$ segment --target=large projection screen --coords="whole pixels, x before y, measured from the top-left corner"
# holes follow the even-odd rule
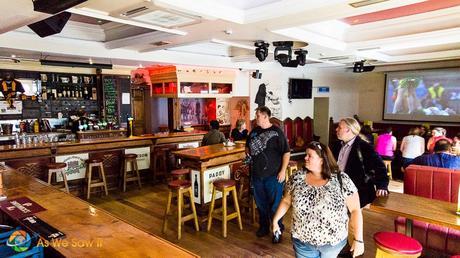
[[[441,69],[395,72],[390,72],[386,74],[385,95],[383,119],[388,120],[420,121],[435,122],[460,122],[460,67],[453,69]]]

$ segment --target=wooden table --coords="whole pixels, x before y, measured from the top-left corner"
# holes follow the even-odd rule
[[[158,237],[145,232],[84,201],[49,186],[33,177],[20,174],[14,170],[8,169],[3,172],[3,192],[11,199],[26,196],[48,210],[35,214],[41,219],[66,234],[66,239],[69,243],[69,247],[54,247],[58,252],[67,257],[199,257],[194,254]],[[72,241],[92,241],[99,243],[89,247],[72,247]]]
[[[188,168],[192,169],[191,175],[192,185],[194,189],[194,201],[198,204],[200,208],[211,200],[211,185],[214,180],[224,178],[230,178],[230,164],[240,162],[245,158],[245,145],[243,144],[236,143],[235,146],[227,147],[222,144],[218,144],[172,152],[181,160],[181,164]],[[219,198],[220,198],[220,195],[215,195]]]
[[[460,215],[456,215],[457,204],[411,195],[392,192],[386,197],[379,197],[371,204],[370,209],[377,212],[393,216],[401,216],[406,218],[406,235],[411,236],[412,232],[412,221],[416,220],[460,230]]]

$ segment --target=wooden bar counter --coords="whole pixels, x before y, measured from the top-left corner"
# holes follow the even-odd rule
[[[198,256],[165,240],[147,233],[86,202],[51,187],[33,177],[23,175],[12,169],[0,171],[3,175],[3,191],[9,199],[20,197],[27,197],[47,209],[35,215],[42,220],[66,234],[65,240],[70,244],[66,247],[61,245],[52,247],[61,254],[67,257],[198,257]],[[88,243],[85,247],[72,246],[72,241]],[[91,247],[90,241],[94,241]]]
[[[33,144],[11,145],[0,146],[0,160],[22,173],[36,177],[45,181],[47,177],[46,164],[53,162],[65,162],[68,164],[67,175],[70,185],[70,191],[77,195],[82,195],[82,181],[85,175],[85,159],[102,159],[103,161],[108,186],[109,190],[118,188],[120,169],[122,165],[123,154],[128,153],[134,153],[138,155],[139,170],[150,171],[149,173],[141,173],[141,176],[148,177],[156,172],[151,161],[156,148],[160,146],[173,149],[190,143],[197,144],[200,142],[206,132],[200,131],[193,132],[164,133],[148,135],[128,137],[121,137],[101,139],[83,139],[72,142],[64,142]]]
[[[212,193],[212,182],[217,179],[226,178],[226,179],[230,178],[230,164],[241,162],[245,157],[245,145],[240,143],[236,143],[235,146],[227,147],[222,144],[218,144],[172,152],[181,159],[181,163],[186,167],[191,169],[191,178],[194,195],[194,202],[202,206],[210,202]],[[217,198],[221,198],[221,194],[217,194]]]

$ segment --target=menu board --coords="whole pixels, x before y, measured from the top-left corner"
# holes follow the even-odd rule
[[[115,84],[115,80],[111,78],[104,78],[103,83],[104,94],[104,98],[105,116],[108,121],[112,121],[115,123],[113,124],[118,124],[118,103],[117,88]]]

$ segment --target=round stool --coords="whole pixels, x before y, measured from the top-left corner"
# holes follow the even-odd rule
[[[288,164],[288,166],[286,171],[286,175],[285,179],[287,183],[288,180],[294,172],[298,170],[298,165],[297,161],[290,160]]]
[[[412,258],[419,257],[422,252],[422,245],[416,240],[412,238],[402,234],[395,232],[378,232],[374,234],[374,240],[377,248],[376,253],[376,258],[387,258],[391,257],[406,258]]]
[[[177,170],[172,170],[171,173],[170,173],[174,181],[175,180],[179,179],[183,180],[187,180],[189,179],[190,171],[189,169],[175,169]]]
[[[65,171],[67,168],[67,164],[63,162],[57,162],[55,163],[51,163],[47,164],[48,172],[48,184],[51,185],[53,185],[51,183],[53,174],[56,175],[56,182],[57,180],[57,173],[60,173],[62,177],[64,184],[64,188],[60,188],[68,193],[70,193],[69,190],[67,179]]]
[[[195,227],[196,231],[200,231],[199,230],[198,220],[194,203],[193,198],[192,190],[190,181],[184,180],[175,180],[168,183],[169,194],[168,195],[167,205],[164,217],[163,224],[162,232],[165,233],[167,226],[167,222],[170,211],[172,201],[173,197],[177,197],[177,220],[178,236],[178,240],[182,239],[181,238],[181,227],[183,223],[189,220],[194,220]],[[184,201],[184,194],[188,194],[190,199],[190,205],[192,213],[184,216],[182,215],[182,211],[185,206]]]
[[[241,217],[238,202],[236,190],[236,184],[235,180],[229,179],[220,179],[213,182],[212,198],[209,212],[208,219],[207,231],[209,232],[211,228],[213,217],[222,221],[222,234],[225,239],[227,236],[227,222],[232,219],[238,218],[238,222],[240,230],[243,230]],[[230,192],[232,193],[234,202],[235,212],[227,215],[227,196]],[[222,207],[218,209],[214,210],[216,191],[222,191]]]
[[[161,148],[155,148],[153,152],[153,179],[155,183],[157,176],[162,176],[166,177],[167,175],[167,153],[169,149],[170,148],[162,147],[164,148],[159,147]]]
[[[101,159],[89,159],[86,161],[87,165],[86,171],[87,187],[87,199],[91,198],[90,197],[91,192],[91,188],[96,187],[103,187],[106,196],[108,195],[108,191],[106,181],[104,169],[103,164],[103,160]],[[93,178],[93,168],[98,168],[99,172],[99,174],[97,178]],[[97,180],[92,180],[95,179]]]
[[[390,179],[392,179],[392,161],[390,160],[383,160],[384,163],[386,168],[387,168],[387,173]]]
[[[123,192],[126,192],[126,188],[127,182],[133,181],[137,181],[138,183],[139,189],[141,189],[141,183],[140,176],[138,168],[137,159],[137,154],[126,154],[124,155],[123,166],[122,178],[123,186]],[[129,172],[128,169],[128,164],[131,164],[131,169]],[[130,172],[132,173],[127,173]]]

